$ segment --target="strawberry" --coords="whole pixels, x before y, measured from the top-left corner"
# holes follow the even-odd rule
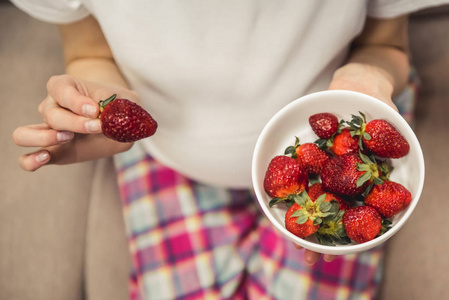
[[[320,224],[314,225],[312,220],[308,219],[303,223],[299,224],[297,223],[298,217],[293,214],[302,209],[296,202],[287,210],[285,217],[285,225],[286,229],[295,235],[299,237],[304,238],[315,233],[318,229]]]
[[[386,121],[379,119],[370,121],[365,128],[365,134],[363,134],[363,144],[372,152],[377,155],[381,157],[388,158],[400,158],[408,154],[410,148],[409,144],[406,140],[393,125]]]
[[[340,195],[353,196],[363,193],[370,183],[369,180],[371,178],[370,174],[366,175],[367,170],[362,171],[358,170],[358,165],[363,165],[363,162],[357,154],[352,153],[339,156],[332,157],[326,164],[321,174],[322,186],[324,190]]]
[[[292,158],[295,158],[306,172],[310,175],[319,175],[321,172],[325,164],[329,160],[329,155],[324,151],[319,148],[316,144],[312,143],[308,143],[300,144],[297,136],[296,138],[294,146],[290,146],[285,150],[285,154],[291,154]]]
[[[100,113],[99,117],[101,121],[102,132],[107,137],[120,142],[132,142],[151,136],[156,132],[158,125],[151,115],[140,106],[137,104],[127,99],[116,99],[115,93],[114,95],[105,100],[99,101]]]
[[[317,145],[313,143],[306,143],[301,145],[296,148],[296,154],[297,160],[302,166],[307,173],[311,175],[319,175],[321,172],[325,164],[329,159],[329,157],[327,153],[320,149],[319,149]]]
[[[347,210],[346,210],[342,218],[342,222],[346,232],[347,236],[352,240],[358,243],[363,243],[369,241],[373,239],[381,232],[382,226],[382,219],[380,214],[373,208],[369,206],[358,206]]]
[[[342,210],[346,210],[352,207],[353,206],[351,202],[345,200],[341,197],[332,193],[328,192],[325,192],[322,188],[322,184],[319,182],[317,182],[313,184],[308,188],[308,194],[312,201],[316,201],[317,198],[325,193],[325,197],[324,201],[326,202],[330,202],[334,199],[339,205],[339,209]]]
[[[359,112],[361,116],[352,115],[352,120],[348,124],[353,135],[359,136],[359,143],[360,147],[366,146],[365,147],[374,154],[384,158],[400,158],[408,154],[410,148],[409,144],[399,131],[390,123],[388,121],[381,119],[376,119],[369,122],[366,121],[366,116],[361,112]]]
[[[316,232],[325,218],[329,218],[336,214],[338,210],[338,206],[336,202],[331,203],[324,201],[324,196],[319,197],[316,201],[312,201],[305,190],[298,195],[292,196],[295,202],[287,211],[285,215],[285,225],[287,230],[299,237],[304,238]]]
[[[264,179],[264,188],[269,196],[277,198],[285,198],[292,194],[296,194],[305,189],[308,184],[308,178],[307,174],[296,160],[288,156],[280,155],[273,158],[270,162],[266,171]]]
[[[358,141],[359,141],[359,137],[357,136],[353,136],[348,128],[344,128],[341,132],[336,135],[331,141],[331,145],[328,147],[331,152],[337,155],[342,155],[350,153],[357,153],[360,149]]]
[[[408,206],[412,200],[412,196],[409,190],[408,190],[401,184],[396,182],[390,181],[385,181],[383,184],[375,185],[369,194],[365,197],[365,204],[374,208],[385,218],[389,218],[394,216]]]
[[[351,153],[339,156],[335,156],[330,159],[323,169],[321,176],[323,190],[345,196],[356,196],[361,195],[365,196],[371,189],[374,184],[380,184],[384,182],[380,177],[379,167],[374,157],[373,156],[369,157],[359,152],[359,154]]]
[[[312,129],[317,136],[322,139],[328,139],[336,132],[339,127],[339,123],[338,118],[334,115],[330,113],[318,113],[309,117],[309,123]]]

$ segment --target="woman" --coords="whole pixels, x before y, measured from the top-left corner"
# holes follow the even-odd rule
[[[286,1],[281,3],[266,1],[175,1],[131,3],[99,0],[84,1],[14,0],[15,4],[37,18],[60,24],[67,74],[53,77],[47,83],[48,94],[39,107],[44,123],[18,127],[12,136],[19,146],[41,147],[38,151],[21,156],[20,165],[26,170],[33,171],[48,164],[66,164],[115,155],[125,213],[130,231],[129,241],[134,264],[132,297],[146,299],[188,299],[192,298],[269,299],[305,298],[372,297],[378,285],[382,248],[356,255],[341,257],[323,255],[324,263],[319,259],[321,254],[305,250],[303,259],[290,243],[276,232],[258,210],[251,193],[250,166],[252,151],[259,132],[273,114],[292,100],[309,93],[325,89],[346,89],[367,93],[397,109],[392,100],[406,86],[409,72],[407,33],[407,13],[437,3],[433,1]],[[152,137],[132,145],[112,141],[101,134],[97,102],[114,94],[141,103],[159,123],[158,132]]]

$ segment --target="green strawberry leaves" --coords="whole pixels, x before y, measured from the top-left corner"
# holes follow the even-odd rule
[[[365,114],[360,111],[359,110],[359,114],[362,116],[351,115],[352,117],[351,121],[345,121],[348,126],[350,130],[351,134],[352,137],[357,136],[359,137],[358,142],[360,149],[363,149],[363,141],[362,137],[366,139],[366,140],[370,140],[371,136],[367,133],[365,132],[365,128],[367,123]]]
[[[344,210],[340,210],[335,214],[331,217],[324,220],[317,232],[316,236],[320,244],[330,246],[341,245],[345,245],[351,243],[351,240],[347,236],[342,222],[342,218],[345,212]]]
[[[284,154],[286,155],[290,155],[291,157],[296,159],[297,158],[296,149],[300,144],[300,141],[298,137],[295,137],[295,142],[293,146],[289,146],[285,149]]]
[[[386,219],[382,219],[382,224],[380,232],[379,232],[378,236],[380,236],[387,232],[388,231],[392,228],[392,222],[390,220]]]
[[[304,224],[307,220],[311,219],[313,221],[313,225],[318,225],[322,223],[325,218],[331,217],[336,214],[339,210],[339,205],[337,201],[324,202],[326,194],[323,194],[316,199],[316,201],[312,201],[305,190],[299,194],[295,195],[292,197],[294,200],[301,208],[295,211],[291,216],[298,217],[296,223],[300,224]]]
[[[366,182],[371,181],[375,184],[381,184],[384,182],[383,181],[380,177],[379,167],[374,156],[369,157],[365,155],[360,151],[359,150],[359,155],[363,163],[363,164],[358,163],[357,166],[357,170],[360,171],[364,171],[365,173],[358,178],[356,183],[358,188],[359,187],[363,186]]]
[[[270,200],[268,204],[270,208],[271,208],[276,205],[280,203],[285,203],[288,209],[289,208],[293,205],[294,201],[293,198],[292,200],[293,195],[289,195],[288,197],[284,198],[279,197],[275,197]]]
[[[115,94],[114,94],[108,98],[104,100],[99,101],[98,103],[100,107],[100,109],[102,109],[107,105],[114,100],[115,100],[117,95]]]

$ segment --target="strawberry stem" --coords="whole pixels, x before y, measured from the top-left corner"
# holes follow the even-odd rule
[[[117,95],[115,94],[114,94],[108,98],[104,100],[100,100],[98,104],[99,104],[101,110],[103,108],[115,99]]]
[[[298,137],[295,137],[295,142],[293,146],[289,146],[285,149],[284,154],[287,155],[291,155],[291,157],[296,159],[297,157],[296,149],[300,146],[300,141]]]

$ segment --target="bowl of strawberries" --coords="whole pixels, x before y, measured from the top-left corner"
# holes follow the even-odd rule
[[[349,254],[367,250],[385,242],[403,226],[412,213],[418,202],[423,188],[425,171],[423,155],[418,139],[409,125],[401,115],[388,105],[373,97],[353,91],[334,90],[312,93],[290,103],[273,116],[263,129],[256,143],[252,164],[252,177],[255,194],[264,213],[276,228],[290,240],[307,249],[327,254]]]

